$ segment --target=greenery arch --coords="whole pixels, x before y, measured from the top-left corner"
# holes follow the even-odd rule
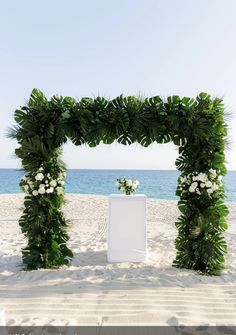
[[[179,157],[176,161],[176,166],[181,172],[176,193],[180,198],[178,204],[181,214],[176,224],[178,231],[176,242],[177,253],[173,265],[182,268],[193,269],[205,274],[218,274],[224,267],[224,257],[227,247],[222,233],[227,227],[226,218],[228,211],[224,203],[225,195],[221,176],[226,174],[224,147],[227,129],[224,119],[224,105],[220,98],[211,98],[207,93],[201,93],[194,99],[186,97],[171,96],[164,100],[157,96],[149,98],[126,97],[122,95],[112,100],[107,100],[103,97],[91,98],[83,98],[78,101],[70,97],[53,96],[49,101],[40,90],[33,89],[28,104],[15,111],[15,120],[17,124],[10,132],[10,136],[16,139],[20,146],[14,151],[21,160],[26,174],[19,184],[25,190],[24,211],[19,221],[22,231],[28,240],[28,245],[23,250],[23,262],[27,269],[54,268],[67,264],[73,256],[72,252],[66,245],[69,237],[66,231],[68,224],[61,209],[64,199],[64,182],[66,170],[64,163],[60,160],[61,151],[60,147],[69,139],[77,146],[86,143],[90,146],[95,146],[102,142],[108,144],[116,140],[124,145],[137,142],[146,147],[153,142],[164,143],[172,141],[179,146]]]

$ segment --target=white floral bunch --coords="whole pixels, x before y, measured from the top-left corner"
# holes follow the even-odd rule
[[[37,172],[33,174],[24,176],[21,180],[20,185],[22,189],[25,193],[30,194],[34,196],[56,193],[60,195],[60,194],[64,194],[64,187],[63,187],[65,183],[66,173],[65,171],[60,172],[57,176],[57,178],[53,178],[50,174],[45,172],[43,167],[41,166]]]
[[[138,180],[133,180],[124,178],[122,179],[117,179],[116,185],[118,189],[123,191],[126,195],[129,195],[135,192],[136,192],[137,188],[138,188],[139,182]]]
[[[192,193],[199,195],[207,194],[209,196],[213,195],[217,192],[219,192],[222,185],[222,176],[215,171],[217,170],[211,169],[206,173],[199,173],[197,172],[188,174],[187,176],[181,176],[179,179],[179,185],[178,189],[181,193],[186,191]]]

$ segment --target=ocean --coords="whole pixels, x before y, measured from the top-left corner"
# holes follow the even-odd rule
[[[112,193],[121,193],[117,189],[115,184],[117,178],[121,178],[125,177],[133,179],[138,179],[140,183],[137,193],[141,193],[146,194],[148,198],[164,199],[171,200],[177,200],[175,193],[179,172],[172,170],[107,170],[69,169],[66,184],[66,192],[69,193],[92,194],[108,195]],[[19,180],[23,175],[23,171],[14,169],[0,169],[0,194],[22,193],[19,187]],[[236,171],[229,171],[224,180],[226,186],[227,200],[230,201],[236,201]]]

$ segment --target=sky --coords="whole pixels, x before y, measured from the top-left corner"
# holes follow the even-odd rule
[[[199,92],[207,92],[214,96],[223,97],[227,111],[231,113],[229,124],[229,140],[231,144],[226,154],[228,169],[235,170],[236,140],[236,0],[88,0],[84,1],[76,0],[43,0],[39,1],[21,0],[0,1],[1,5],[0,16],[0,146],[0,168],[21,168],[20,161],[13,156],[17,143],[6,138],[7,129],[14,124],[13,115],[15,109],[25,104],[34,87],[41,89],[49,99],[54,94],[65,95],[80,98],[84,96],[94,97],[100,95],[113,98],[121,94],[130,95],[162,96],[175,95],[195,97]],[[147,148],[134,144],[128,147],[120,144],[100,145],[94,149],[86,146],[76,147],[68,142],[63,148],[63,158],[69,168],[161,169],[174,169],[178,153],[177,148],[172,144],[159,145],[153,144]]]

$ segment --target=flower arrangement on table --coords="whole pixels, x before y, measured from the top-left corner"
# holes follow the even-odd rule
[[[184,193],[185,192],[194,194],[198,196],[202,196],[204,195],[208,197],[215,197],[213,196],[220,194],[218,193],[222,191],[223,182],[222,184],[222,177],[216,170],[212,169],[211,169],[206,173],[199,173],[197,172],[191,173],[187,175],[182,175],[179,179],[179,183],[178,190],[180,194]]]
[[[137,188],[138,188],[139,182],[138,180],[133,180],[124,178],[122,179],[117,179],[116,185],[118,189],[123,191],[125,195],[131,195],[131,194],[136,192]]]
[[[46,173],[46,172],[42,166],[36,171],[36,172],[22,177],[20,184],[22,190],[26,193],[34,196],[38,196],[55,193],[55,192],[59,195],[64,194],[64,187],[66,175],[66,171],[62,171],[57,174],[53,176],[49,173]]]

